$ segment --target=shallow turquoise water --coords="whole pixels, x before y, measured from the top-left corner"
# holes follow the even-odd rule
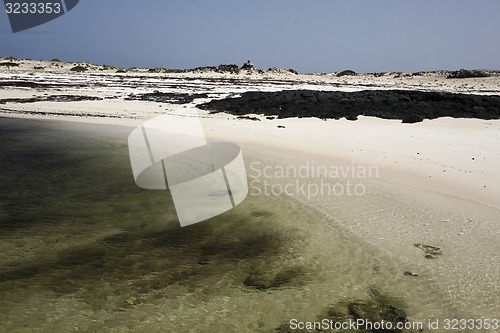
[[[168,191],[145,191],[135,186],[129,163],[126,141],[129,130],[125,128],[103,128],[93,125],[79,125],[80,129],[54,122],[0,119],[1,161],[0,226],[0,331],[53,332],[84,331],[113,332],[133,331],[194,332],[273,332],[293,318],[308,320],[335,315],[338,320],[352,317],[349,308],[355,302],[402,309],[410,319],[418,319],[424,304],[438,317],[454,313],[452,309],[442,305],[439,293],[434,292],[429,284],[416,282],[404,276],[397,265],[334,227],[330,221],[316,211],[287,197],[249,197],[238,207],[213,219],[180,229]]]

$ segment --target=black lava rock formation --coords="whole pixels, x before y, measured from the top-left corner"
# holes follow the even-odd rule
[[[228,98],[220,100],[214,100],[204,104],[198,105],[199,108],[215,112],[227,112],[234,115],[261,114],[280,118],[297,117],[315,117],[323,119],[338,119],[344,117],[350,120],[356,120],[359,115],[379,117],[385,119],[400,119],[404,123],[415,123],[427,119],[433,119],[441,117],[491,119],[500,119],[500,96],[486,95],[459,94],[443,92],[430,92],[399,90],[369,90],[354,92],[301,90],[286,90],[277,92],[247,92],[236,98]]]
[[[251,60],[247,60],[243,65],[241,68],[243,70],[256,70],[256,67],[249,61]]]
[[[198,94],[180,93],[164,92],[154,91],[153,93],[135,94],[129,94],[124,100],[134,100],[155,102],[162,103],[181,104],[185,104],[190,103],[196,98],[206,98],[209,96],[206,94]]]
[[[193,68],[195,69],[186,70],[186,72],[209,72],[226,73],[237,74],[241,71],[240,70],[239,66],[234,64],[224,65],[226,64],[222,64],[218,66],[208,66]]]

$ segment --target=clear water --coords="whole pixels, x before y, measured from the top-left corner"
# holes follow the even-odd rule
[[[283,327],[293,318],[308,321],[330,316],[332,311],[348,316],[348,304],[355,302],[374,302],[403,309],[411,321],[459,315],[430,280],[404,277],[400,265],[335,226],[335,217],[328,217],[290,197],[250,196],[238,207],[213,219],[180,229],[168,191],[145,191],[135,185],[130,168],[126,141],[129,130],[124,128],[110,130],[94,125],[81,125],[80,129],[53,122],[0,119],[1,185],[0,204],[0,332],[126,332],[265,332],[286,331]]]

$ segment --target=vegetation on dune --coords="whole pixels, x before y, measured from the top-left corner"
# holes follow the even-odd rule
[[[53,62],[61,62],[61,60],[57,58],[54,58],[50,61]]]
[[[356,72],[352,70],[345,70],[339,73],[337,73],[337,77],[348,76],[355,76],[356,74]]]
[[[449,79],[458,78],[472,78],[482,77],[486,77],[490,76],[483,71],[479,70],[471,70],[459,69],[461,70],[451,72],[448,76],[447,78]]]
[[[110,65],[103,64],[102,67],[103,70],[113,70],[117,69],[117,67]]]
[[[69,70],[76,72],[84,72],[88,70],[87,68],[79,65],[74,67],[73,67]]]
[[[118,73],[125,73],[128,71],[122,68],[120,68],[115,72]]]
[[[0,66],[9,67],[18,67],[19,65],[18,63],[10,62],[2,62],[1,64],[0,62]]]
[[[153,68],[155,69],[150,69],[149,72],[158,73],[177,73],[182,72],[181,70],[166,68]]]
[[[179,70],[175,69],[167,68],[163,68],[163,71],[166,73],[176,73],[180,72]]]

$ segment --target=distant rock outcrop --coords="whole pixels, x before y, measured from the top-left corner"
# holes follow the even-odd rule
[[[290,74],[290,73],[294,74],[298,74],[298,72],[296,70],[292,69],[285,69],[274,67],[267,69],[267,73],[274,74]]]
[[[474,78],[489,77],[490,75],[483,71],[479,70],[469,70],[461,69],[458,71],[454,71],[450,73],[447,77],[449,79],[457,79],[470,78]]]
[[[254,64],[252,64],[250,60],[247,60],[243,65],[241,68],[241,70],[253,71],[257,69],[256,68]]]
[[[147,101],[161,103],[180,104],[184,104],[191,103],[194,99],[199,98],[207,98],[208,96],[206,93],[200,94],[178,93],[154,91],[153,93],[135,94],[129,94],[124,100],[132,100]]]
[[[268,74],[298,74],[298,72],[293,69],[283,69],[275,67],[265,70],[257,68],[250,60],[248,60],[240,67],[234,64],[230,64],[228,65],[222,64],[218,66],[208,66],[198,67],[191,69],[184,70],[181,72],[207,73],[213,72],[217,73],[232,74],[241,74],[242,72],[245,74]]]
[[[230,64],[228,65],[222,64],[218,66],[208,66],[193,68],[195,69],[186,70],[186,72],[202,72],[200,73],[209,72],[223,73],[238,74],[240,71],[240,67],[235,64]]]

